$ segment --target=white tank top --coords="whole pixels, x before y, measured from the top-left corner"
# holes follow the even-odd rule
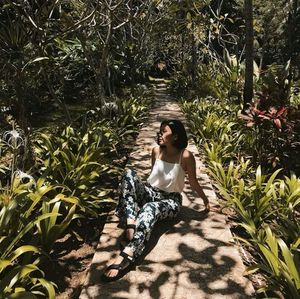
[[[152,187],[155,187],[167,192],[182,192],[184,187],[185,173],[181,165],[181,159],[182,153],[181,151],[179,163],[170,163],[157,158],[153,166],[152,171],[147,181]]]

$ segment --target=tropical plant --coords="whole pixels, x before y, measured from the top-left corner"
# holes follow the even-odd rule
[[[252,236],[256,234],[258,230],[264,222],[273,220],[272,214],[275,214],[271,204],[274,200],[274,194],[276,191],[276,186],[277,182],[273,182],[280,171],[280,169],[276,171],[270,176],[262,175],[260,166],[256,171],[255,181],[250,179],[245,181],[242,177],[230,191],[221,186],[218,186],[220,193],[227,203],[236,213],[239,219],[241,219],[240,223],[248,232]]]
[[[266,70],[262,73],[261,80],[262,81],[261,86],[260,94],[261,94],[260,104],[262,109],[267,110],[271,107],[285,107],[289,105],[289,101],[292,90],[291,69],[291,62],[289,59],[284,65],[274,64],[268,66]]]
[[[14,173],[13,178],[12,187],[7,190],[2,190],[0,194],[0,276],[0,296],[8,299],[10,295],[18,298],[26,295],[29,298],[35,298],[34,294],[48,293],[48,298],[55,298],[55,293],[53,284],[46,280],[44,272],[39,267],[41,256],[45,254],[38,248],[38,244],[30,246],[35,232],[35,227],[48,218],[55,217],[56,213],[50,213],[39,215],[39,213],[32,214],[27,211],[38,211],[38,204],[43,196],[39,194],[38,198],[29,196],[35,188],[35,183],[30,176],[19,171]],[[22,183],[25,179],[29,182]],[[47,192],[51,189],[47,187]]]
[[[204,151],[208,158],[208,163],[224,163],[227,158],[229,160],[231,157],[232,159],[232,153],[230,145],[225,145],[214,141],[210,141],[212,142],[206,143],[203,146]]]
[[[300,238],[296,239],[294,243],[289,248],[287,245],[281,238],[276,237],[276,236],[268,225],[264,225],[259,231],[257,235],[257,239],[253,241],[253,245],[257,248],[262,261],[248,268],[248,273],[253,273],[259,269],[266,273],[268,278],[267,285],[259,288],[258,293],[271,291],[272,293],[278,289],[278,285],[282,287],[278,290],[284,294],[284,298],[289,298],[294,299],[299,298],[300,292],[300,273],[299,252]]]
[[[86,212],[96,215],[97,213],[95,209],[101,205],[101,200],[107,199],[108,190],[102,187],[99,178],[104,175],[112,171],[117,171],[119,168],[111,166],[107,156],[110,152],[109,141],[103,130],[91,131],[82,135],[71,127],[66,127],[60,136],[51,135],[51,140],[47,134],[39,134],[36,138],[37,152],[40,156],[49,180],[55,184],[59,184],[63,186],[63,192],[70,196],[79,198],[78,206]]]
[[[300,180],[293,174],[289,177],[285,176],[285,178],[278,183],[277,187],[277,191],[275,195],[275,203],[274,210],[276,210],[276,219],[277,235],[281,237],[288,245],[294,242],[299,237],[300,233],[300,219],[299,215],[300,211],[299,207],[300,205]]]
[[[276,167],[279,165],[283,166],[286,162],[285,155],[286,157],[288,149],[292,143],[293,135],[292,125],[287,116],[288,112],[287,108],[283,107],[280,108],[270,107],[268,111],[260,110],[255,105],[249,107],[247,114],[240,114],[240,118],[246,121],[246,128],[243,131],[245,135],[253,135],[253,148],[252,155],[254,159],[254,163],[259,163],[265,165],[271,165],[271,167]],[[268,144],[264,141],[268,139]]]
[[[264,111],[260,110],[254,106],[249,108],[249,110],[248,115],[242,114],[239,116],[243,119],[247,121],[247,126],[250,127],[257,125],[261,123],[265,120],[267,120],[271,122],[280,132],[284,126],[288,126],[287,115],[289,110],[285,107],[278,108],[272,107],[270,107],[268,111]]]
[[[53,200],[47,202],[43,201],[41,209],[42,214],[49,214],[53,215],[37,223],[37,227],[40,238],[42,248],[47,252],[50,252],[54,245],[55,241],[61,237],[68,226],[70,225],[71,221],[80,216],[75,214],[76,208],[76,203],[79,201],[73,197],[67,197],[62,194],[58,194]],[[72,204],[69,208],[66,203]],[[64,216],[60,220],[59,221],[59,216]],[[66,214],[67,215],[62,215],[62,213]]]
[[[184,112],[189,115],[188,123],[195,138],[197,142],[201,144],[207,141],[214,140],[218,140],[222,139],[222,136],[229,135],[232,133],[232,127],[236,125],[235,119],[237,112],[228,105],[221,104],[217,101],[211,98],[204,99],[199,99],[192,102],[182,101],[181,106]]]
[[[147,107],[148,108],[150,103],[149,98],[143,98],[139,99],[132,97],[126,100],[120,101],[118,101],[118,114],[116,118],[117,122],[117,126],[124,129],[129,130],[130,133],[137,133],[138,131],[138,125],[140,125],[144,120],[146,116]]]
[[[0,286],[0,292],[1,298],[21,298],[36,299],[41,295],[46,298],[53,299],[55,298],[55,291],[54,284],[46,280],[44,272],[38,267],[38,257],[30,263],[20,264],[21,259],[25,260],[27,259],[23,256],[41,253],[36,247],[29,245],[24,245],[19,247],[8,256],[0,259],[0,275],[1,279]]]
[[[245,175],[251,173],[251,166],[249,166],[250,162],[250,160],[246,160],[245,162],[243,158],[240,159],[240,160],[235,163],[232,159],[229,164],[226,168],[220,163],[213,162],[209,164],[209,172],[219,187],[226,189],[229,192],[234,189],[242,178],[245,178]]]

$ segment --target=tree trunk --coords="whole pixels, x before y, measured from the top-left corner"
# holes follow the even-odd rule
[[[194,33],[194,22],[192,22],[192,28],[193,30],[191,38],[192,38],[192,69],[191,67],[192,82],[193,88],[195,85],[196,74],[197,66],[197,44],[196,39]]]
[[[24,131],[25,135],[27,135],[28,131],[28,124],[27,120],[26,109],[25,105],[24,100],[25,93],[22,84],[22,80],[21,75],[18,74],[16,77],[17,78],[14,82],[14,86],[16,94],[17,101],[16,102],[17,117],[17,121],[22,130]]]
[[[254,37],[253,28],[253,5],[252,0],[244,0],[245,27],[245,80],[243,98],[243,110],[246,110],[249,106],[252,100],[253,96],[253,41]]]
[[[184,54],[185,38],[185,33],[182,33],[181,36],[181,72],[184,68]]]
[[[298,6],[298,0],[293,0],[291,4],[291,9],[289,13],[288,26],[288,41],[289,53],[289,57],[293,62],[294,45],[294,41],[296,38],[296,22]]]

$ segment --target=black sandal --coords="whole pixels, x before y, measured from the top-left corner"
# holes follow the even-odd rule
[[[134,260],[133,257],[122,251],[120,254],[123,258],[122,262],[119,264],[112,264],[105,269],[105,271],[102,276],[102,280],[105,282],[109,282],[117,280],[124,276],[129,269],[130,266],[132,266]],[[118,271],[117,275],[110,277],[104,274],[109,270],[112,270],[110,269],[114,269],[118,270]]]
[[[136,225],[134,224],[127,224],[126,227],[125,231],[122,238],[120,246],[121,246],[121,249],[124,249],[129,242],[131,241],[127,236],[126,231],[127,233],[127,229],[132,229],[134,230],[133,234],[134,234],[136,229]]]

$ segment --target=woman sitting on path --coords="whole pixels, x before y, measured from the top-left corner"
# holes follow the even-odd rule
[[[176,217],[179,212],[182,202],[181,192],[183,191],[184,185],[185,173],[188,174],[190,186],[202,198],[207,212],[210,210],[209,202],[198,182],[196,175],[196,166],[195,159],[192,153],[186,149],[187,145],[187,135],[183,124],[178,120],[165,120],[161,124],[157,142],[159,146],[152,148],[152,171],[146,183],[143,183],[133,170],[128,169],[123,177],[121,185],[121,192],[118,207],[117,205],[116,213],[120,220],[126,226],[124,242],[125,247],[113,264],[107,267],[103,275],[104,281],[111,281],[119,279],[126,271],[136,258],[141,255],[145,247],[145,242],[149,240],[151,232],[155,223],[159,220]]]

